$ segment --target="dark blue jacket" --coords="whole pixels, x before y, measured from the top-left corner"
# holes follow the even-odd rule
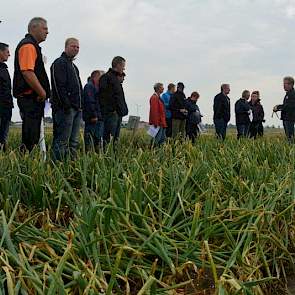
[[[53,110],[60,109],[68,110],[71,107],[77,110],[82,109],[83,103],[83,91],[78,68],[74,65],[72,57],[70,58],[63,52],[61,56],[54,61],[50,68],[51,74],[52,93],[51,102]]]
[[[278,106],[278,110],[281,111],[281,119],[285,121],[288,121],[295,122],[295,92],[294,88],[289,91],[286,94],[284,98],[283,104]]]
[[[248,124],[250,123],[250,119],[249,114],[250,106],[247,100],[242,98],[235,103],[236,125],[237,124]]]
[[[264,111],[263,107],[260,102],[260,100],[259,99],[256,103],[252,103],[252,102],[249,103],[250,107],[251,111],[252,109],[253,118],[252,122],[255,123],[262,123],[264,120]]]
[[[185,110],[186,108],[188,112],[187,119],[187,124],[192,125],[196,125],[200,123],[201,121],[201,116],[199,108],[195,101],[194,101],[189,98],[185,101]]]
[[[127,116],[128,112],[128,108],[126,102],[124,93],[123,88],[118,78],[118,73],[113,69],[109,69],[108,72],[101,76],[99,86],[99,101],[102,113],[103,116],[115,112],[121,117]]]
[[[173,94],[172,94],[170,99],[169,106],[170,109],[172,113],[172,119],[174,119],[185,120],[187,117],[184,113],[180,112],[180,109],[185,109],[185,104],[186,98],[184,93],[178,90]]]
[[[13,100],[11,92],[11,81],[9,73],[7,69],[7,65],[4,63],[0,62],[0,108],[13,108]]]
[[[230,101],[229,97],[225,95],[221,92],[222,93],[217,94],[214,99],[214,104],[213,108],[214,112],[214,120],[222,119],[226,122],[229,122],[230,120]]]
[[[102,120],[101,110],[100,108],[98,96],[98,89],[91,80],[84,86],[84,94],[83,115],[83,119],[85,122],[89,122],[93,118],[97,118],[98,120]]]

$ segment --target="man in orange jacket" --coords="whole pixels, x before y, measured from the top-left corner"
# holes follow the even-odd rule
[[[157,83],[154,85],[154,89],[155,93],[151,96],[150,101],[150,106],[149,123],[150,125],[154,125],[155,128],[159,128],[158,132],[157,133],[152,142],[156,145],[160,145],[165,142],[166,137],[165,133],[165,129],[167,126],[166,122],[165,107],[163,102],[160,97],[164,90],[163,84],[161,83]]]

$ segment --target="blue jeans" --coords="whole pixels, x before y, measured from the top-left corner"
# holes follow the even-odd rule
[[[93,148],[97,151],[101,148],[102,144],[103,130],[103,121],[98,121],[95,123],[85,122],[84,135],[85,150],[88,151],[92,149]]]
[[[221,139],[225,140],[226,136],[227,122],[223,119],[215,119],[214,122],[216,133],[217,137]]]
[[[63,109],[59,109],[53,112],[53,142],[52,146],[54,159],[60,161],[66,159],[70,156],[73,159],[75,159],[77,155],[77,150],[79,146],[79,135],[81,120],[81,111],[75,110],[74,108],[70,108],[66,113]]]
[[[283,121],[283,124],[286,136],[289,142],[295,143],[294,142],[294,128],[295,122],[289,121]]]
[[[1,106],[0,111],[0,145],[4,147],[5,143],[6,145],[9,129],[9,125],[11,120],[12,114],[12,109],[10,108],[2,108]]]
[[[160,128],[155,138],[152,139],[152,144],[154,145],[158,145],[158,146],[164,143],[166,139],[166,133],[165,128],[160,127]]]
[[[109,143],[111,140],[111,136],[115,142],[118,138],[120,133],[121,122],[119,123],[120,119],[121,120],[123,119],[115,112],[112,113],[106,114],[102,117],[104,117],[104,124],[103,139],[105,143]]]
[[[248,137],[249,130],[250,124],[238,124],[236,125],[237,131],[237,139]]]

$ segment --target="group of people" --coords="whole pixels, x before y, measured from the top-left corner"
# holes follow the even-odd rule
[[[96,69],[92,72],[85,87],[82,86],[78,68],[73,62],[79,52],[79,40],[75,38],[68,38],[65,42],[64,52],[52,64],[50,68],[50,82],[46,72],[42,54],[39,44],[47,39],[48,31],[47,22],[44,18],[36,17],[28,23],[28,33],[18,44],[15,51],[13,86],[11,89],[11,82],[6,63],[10,55],[8,45],[0,42],[0,142],[2,149],[5,149],[12,112],[13,104],[12,92],[17,101],[22,121],[22,139],[21,152],[31,151],[39,143],[41,122],[44,115],[45,102],[50,98],[53,120],[53,137],[52,148],[54,160],[60,160],[70,157],[75,159],[79,143],[81,120],[84,119],[85,125],[84,134],[86,151],[92,148],[96,150],[101,148],[102,140],[108,143],[113,137],[115,141],[119,136],[122,118],[128,114],[128,110],[122,85],[125,75],[125,59],[119,55],[113,58],[111,68],[105,73]]]
[[[150,97],[150,107],[149,124],[159,129],[153,140],[154,144],[159,145],[163,143],[166,138],[173,137],[173,138],[186,136],[194,142],[202,129],[202,115],[198,106],[197,102],[200,96],[197,91],[192,92],[191,96],[187,98],[184,93],[184,84],[179,82],[176,88],[172,82],[168,86],[167,92],[163,93],[164,90],[163,83],[156,83],[154,86],[155,93]],[[256,139],[259,136],[263,136],[264,110],[260,98],[260,93],[257,89],[251,93],[248,89],[242,92],[241,98],[236,101],[235,106],[235,112],[237,135],[238,139],[247,137]],[[290,142],[294,142],[295,108],[295,101],[294,78],[287,75],[283,80],[284,89],[286,94],[282,105],[276,105],[273,109],[274,113],[280,111],[286,136]],[[214,113],[213,118],[216,136],[224,141],[226,137],[227,127],[231,117],[231,105],[229,96],[230,90],[230,84],[221,84],[221,92],[214,97],[213,108]]]
[[[40,17],[35,17],[28,23],[28,33],[17,45],[15,52],[13,84],[11,81],[6,62],[10,56],[8,43],[0,43],[0,148],[5,150],[13,106],[13,95],[17,100],[22,120],[22,144],[20,150],[24,153],[33,149],[39,143],[41,122],[44,115],[45,102],[50,98],[53,118],[53,137],[52,148],[54,160],[60,160],[70,157],[75,159],[79,143],[79,134],[82,117],[85,123],[84,138],[86,152],[92,149],[100,150],[103,143],[109,143],[111,139],[115,141],[119,138],[122,118],[128,114],[128,110],[122,85],[125,75],[125,59],[119,55],[113,58],[110,69],[106,72],[94,70],[83,88],[78,69],[74,62],[79,50],[79,40],[75,38],[68,38],[65,42],[64,52],[50,66],[50,82],[45,69],[43,56],[39,44],[45,41],[48,34],[47,20]],[[184,84],[180,82],[176,84],[170,83],[165,94],[163,83],[155,83],[154,92],[150,99],[150,105],[149,124],[155,128],[156,132],[153,137],[153,142],[158,145],[163,143],[167,137],[182,137],[186,136],[194,142],[200,132],[201,127],[202,115],[197,104],[200,94],[195,90],[187,99],[184,93]],[[237,134],[238,138],[245,137],[252,137],[263,136],[264,111],[261,104],[259,91],[252,91],[244,90],[241,97],[235,104]],[[281,117],[286,135],[289,141],[294,141],[295,110],[295,102],[294,79],[288,76],[284,78],[284,89],[286,93],[283,104],[274,106],[273,112],[281,111]],[[231,115],[229,94],[230,90],[230,84],[222,84],[220,93],[215,96],[213,105],[214,115],[213,119],[217,136],[225,140],[227,127]]]
[[[153,138],[153,142],[155,145],[159,145],[163,143],[168,136],[173,138],[186,136],[194,142],[200,131],[200,125],[202,116],[198,107],[197,102],[200,96],[197,91],[192,92],[190,97],[186,98],[184,91],[185,85],[181,82],[176,84],[170,83],[166,92],[163,94],[164,88],[163,83],[156,83],[154,86],[155,93],[150,97],[150,105],[149,124],[159,129],[157,133]]]

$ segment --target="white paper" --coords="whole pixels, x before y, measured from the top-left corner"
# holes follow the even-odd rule
[[[159,125],[158,127],[153,127],[155,126],[151,125],[148,130],[148,132],[147,130],[148,135],[152,136],[154,139],[158,133],[160,129]]]
[[[201,121],[198,125],[199,132],[202,134],[202,133],[206,133],[207,131],[206,127],[205,126]]]
[[[45,137],[44,122],[44,118],[42,118],[40,129],[40,141],[39,139],[40,150],[43,156],[43,159],[45,162],[46,158],[46,150]]]
[[[253,111],[251,110],[249,110],[249,117],[251,123],[253,120]]]

